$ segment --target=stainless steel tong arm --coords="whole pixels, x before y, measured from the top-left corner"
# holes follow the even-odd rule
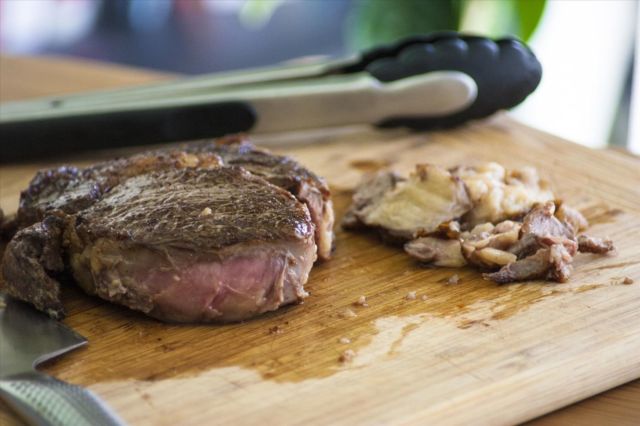
[[[136,100],[95,102],[94,98],[84,99],[79,97],[58,107],[41,110],[12,111],[4,109],[0,114],[0,122],[45,119],[92,114],[142,110],[190,105],[221,103],[231,101],[245,102],[251,105],[257,113],[258,121],[252,132],[267,132],[364,123],[374,123],[388,117],[399,116],[429,116],[436,117],[460,111],[472,104],[477,95],[476,82],[466,74],[455,71],[440,71],[409,77],[384,84],[365,72],[330,76],[314,79],[306,79],[242,86],[235,86],[210,93],[187,95],[174,98],[143,98]]]

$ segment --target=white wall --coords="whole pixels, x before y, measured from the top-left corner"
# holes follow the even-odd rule
[[[591,147],[602,147],[606,144],[621,95],[625,78],[632,55],[636,26],[638,1],[634,0],[549,0],[540,25],[529,43],[543,65],[543,78],[539,87],[523,104],[512,111],[513,116],[527,124]]]
[[[631,107],[630,118],[630,123],[628,147],[634,153],[640,155],[640,4],[637,9],[635,59]]]

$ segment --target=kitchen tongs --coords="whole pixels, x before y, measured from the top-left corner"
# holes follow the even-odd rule
[[[123,89],[0,104],[0,132],[2,136],[2,161],[13,161],[64,152],[206,138],[237,132],[262,133],[368,123],[380,127],[406,127],[414,129],[428,129],[449,127],[517,105],[537,87],[541,77],[541,66],[532,52],[520,41],[510,38],[495,40],[483,37],[446,32],[408,38],[392,45],[379,47],[348,58],[311,63],[185,78],[170,82]]]

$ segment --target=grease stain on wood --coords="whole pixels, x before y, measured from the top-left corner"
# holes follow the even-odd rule
[[[552,296],[592,290],[595,286],[573,288],[569,285],[538,282],[500,286],[480,278],[478,272],[469,268],[423,268],[397,248],[384,245],[375,234],[345,232],[337,228],[337,249],[333,260],[314,266],[307,288],[312,294],[303,304],[291,306],[244,323],[223,325],[186,325],[164,324],[138,313],[91,298],[76,290],[66,293],[65,301],[71,310],[67,323],[80,332],[92,335],[118,330],[117,342],[122,354],[113,370],[102,370],[99,360],[103,351],[115,343],[111,340],[92,339],[88,350],[77,352],[85,361],[80,368],[69,368],[75,361],[72,354],[46,366],[48,373],[76,380],[90,376],[88,383],[116,379],[157,380],[197,375],[212,368],[237,366],[256,370],[263,379],[281,382],[295,382],[331,376],[341,370],[336,360],[345,348],[338,340],[347,333],[352,336],[349,348],[357,352],[378,338],[385,323],[379,321],[393,311],[397,318],[410,318],[411,322],[402,326],[398,335],[389,340],[385,352],[390,356],[396,356],[401,351],[404,338],[433,317],[447,319],[463,330],[488,328],[492,323],[506,319]],[[349,205],[351,192],[345,191],[333,196],[339,218]],[[367,307],[353,306],[354,295],[367,294]],[[152,352],[155,363],[146,363],[141,367],[138,360]],[[461,278],[458,285],[450,285],[447,281],[455,273]],[[346,318],[338,313],[351,310],[357,315]],[[414,300],[406,300],[405,296],[413,291],[418,295]],[[420,296],[429,294],[425,301]]]
[[[356,159],[349,162],[349,166],[363,172],[368,173],[372,173],[389,167],[393,162],[389,160],[367,159]]]
[[[403,327],[401,331],[401,335],[392,343],[387,353],[390,357],[396,355],[402,343],[406,336],[414,330],[416,330],[420,325],[420,323],[409,323]]]
[[[593,290],[599,288],[606,286],[603,284],[585,284],[587,285],[582,285],[574,290],[577,293],[581,293]]]
[[[589,272],[601,270],[614,269],[622,268],[640,263],[636,261],[626,261],[628,262],[623,262],[611,264],[607,264],[599,266],[593,268],[585,269],[584,272]]]
[[[593,204],[586,208],[581,210],[582,213],[588,221],[591,226],[598,224],[605,224],[615,222],[619,216],[624,214],[624,211],[618,208],[612,208],[606,204],[601,202]]]

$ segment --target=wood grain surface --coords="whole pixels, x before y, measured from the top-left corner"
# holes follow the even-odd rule
[[[474,423],[505,424],[527,421],[640,377],[640,252],[637,241],[640,227],[640,160],[614,151],[589,150],[519,124],[502,115],[452,131],[414,134],[353,129],[259,137],[256,141],[293,156],[329,180],[340,218],[361,175],[386,166],[406,173],[417,161],[447,165],[497,161],[509,166],[535,165],[564,199],[583,211],[592,224],[590,234],[613,237],[619,252],[613,257],[578,256],[574,274],[569,284],[533,283],[501,286],[485,281],[471,269],[430,269],[421,267],[395,248],[382,245],[374,235],[347,233],[337,228],[337,249],[333,260],[315,266],[307,286],[312,295],[305,302],[242,324],[219,326],[187,326],[167,325],[69,289],[65,297],[71,315],[64,321],[89,339],[90,345],[43,367],[44,371],[97,392],[129,422],[136,425],[215,424],[465,424]],[[0,99],[7,100],[168,78],[123,68],[49,58],[1,58]],[[530,424],[637,424],[640,414],[640,385],[637,381],[540,418]],[[64,163],[83,164],[115,153],[105,152],[44,162],[1,166],[0,206],[8,213],[16,209],[19,192],[38,168]],[[3,406],[0,424],[20,422]],[[346,349],[354,350],[355,357],[347,363],[339,360]],[[362,295],[368,296],[369,307],[352,305]],[[456,286],[445,283],[456,272],[462,280]],[[631,285],[622,285],[624,276],[636,281]],[[405,296],[415,291],[418,298],[410,300]]]

